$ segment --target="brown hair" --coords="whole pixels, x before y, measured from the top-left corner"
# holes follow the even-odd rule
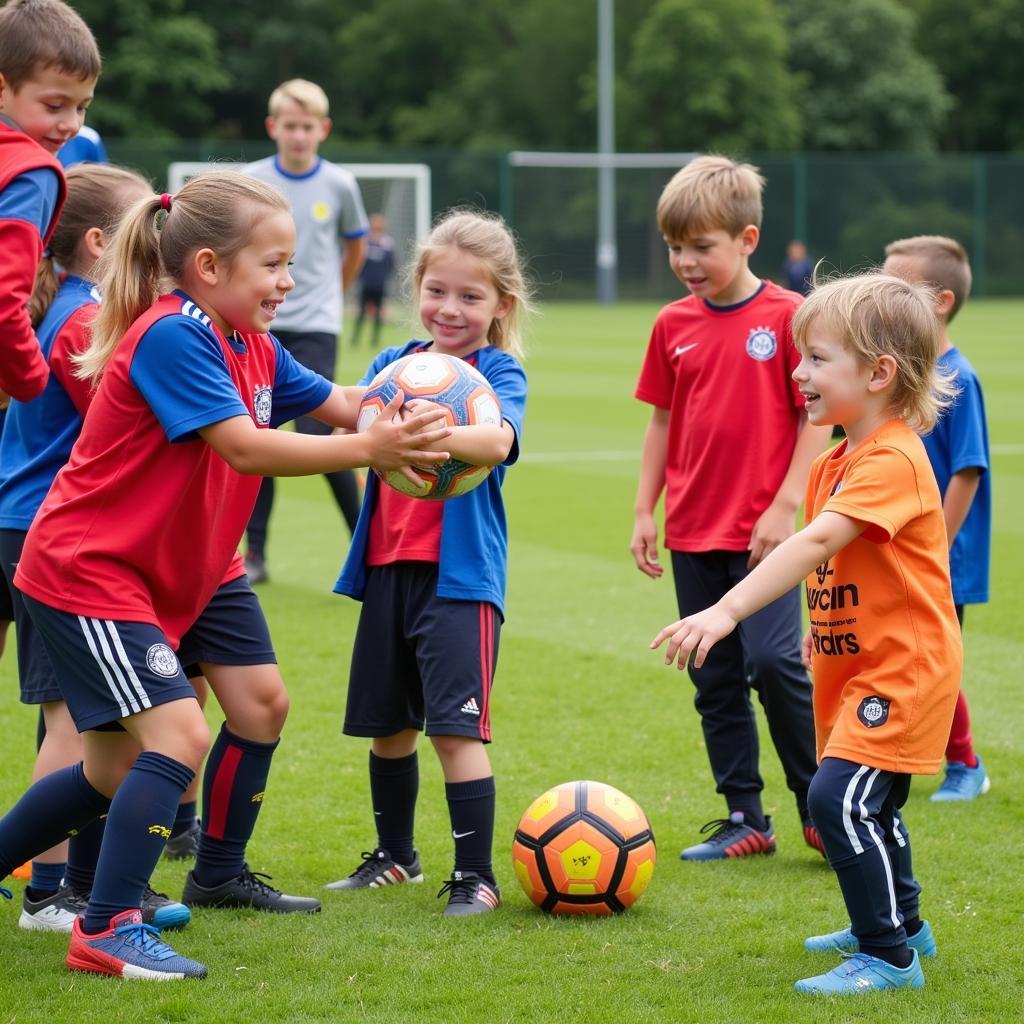
[[[531,292],[520,259],[515,239],[505,221],[498,215],[472,210],[456,209],[444,214],[436,223],[428,239],[418,248],[411,275],[414,290],[418,293],[430,261],[446,249],[459,249],[478,259],[485,267],[501,299],[510,298],[512,302],[507,316],[492,321],[487,332],[487,343],[521,358],[524,352],[521,334],[523,319],[531,310]]]
[[[78,272],[79,246],[87,230],[96,227],[108,238],[112,236],[126,210],[143,193],[151,192],[151,185],[143,176],[132,170],[111,165],[84,163],[72,167],[66,172],[67,197],[48,247],[37,271],[35,283],[29,303],[29,311],[33,326],[38,326],[49,309],[59,286],[55,263],[72,272]]]
[[[762,219],[762,193],[765,182],[757,167],[718,155],[704,155],[696,158],[677,172],[664,188],[657,205],[657,224],[666,240],[677,241],[694,237],[706,231],[723,229],[736,238],[749,224],[760,228]]]
[[[91,346],[78,357],[78,375],[97,380],[119,341],[134,321],[157,299],[165,278],[181,283],[189,257],[199,249],[208,248],[228,264],[245,247],[258,220],[269,209],[290,212],[286,198],[272,186],[238,172],[222,170],[204,173],[191,178],[168,203],[170,208],[163,217],[164,200],[156,195],[142,200],[129,210],[103,257],[98,275],[103,301],[94,326]]]
[[[0,10],[0,71],[12,89],[17,91],[40,68],[54,67],[83,81],[97,78],[101,70],[101,57],[93,34],[78,13],[60,0],[10,0]]]
[[[954,295],[954,302],[946,318],[947,322],[951,321],[969,296],[972,280],[971,268],[967,254],[962,245],[954,239],[943,236],[920,235],[894,241],[885,248],[886,257],[909,257],[918,261],[918,267],[921,278],[939,290],[948,290]]]
[[[934,426],[940,412],[949,405],[956,391],[955,384],[937,368],[941,336],[934,310],[935,294],[931,288],[884,273],[872,273],[831,280],[816,286],[794,315],[793,334],[795,343],[802,353],[806,351],[809,329],[819,319],[839,333],[842,342],[862,364],[869,365],[883,355],[890,355],[898,366],[892,397],[892,412],[919,433],[926,433]]]

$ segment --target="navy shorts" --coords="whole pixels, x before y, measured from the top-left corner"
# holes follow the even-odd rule
[[[435,563],[403,562],[370,568],[353,650],[344,729],[347,735],[373,737],[390,736],[407,729],[425,730],[427,735],[457,735],[491,742],[490,699],[498,651],[501,615],[491,602],[451,600],[437,596],[438,567]]]
[[[178,657],[189,678],[203,673],[198,663],[203,662],[224,665],[247,665],[276,664],[276,657],[265,616],[247,576],[243,575],[219,587],[199,617],[182,638],[178,650]]]
[[[0,531],[0,560],[4,585],[10,587],[9,593],[13,600],[13,609],[9,621],[14,620],[17,640],[17,655],[21,703],[33,705],[64,700],[47,649],[26,608],[21,595],[13,585],[13,576],[21,554],[27,531],[5,529]],[[0,607],[0,618],[4,617]]]

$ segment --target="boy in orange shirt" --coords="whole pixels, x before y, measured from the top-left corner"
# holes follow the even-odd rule
[[[814,705],[819,767],[809,790],[810,810],[841,888],[852,927],[806,940],[808,950],[851,953],[830,972],[795,983],[800,992],[854,994],[883,989],[924,986],[920,957],[936,954],[931,928],[919,916],[919,886],[912,872],[909,837],[901,815],[913,774],[935,774],[940,767],[959,686],[961,643],[952,597],[941,498],[919,433],[931,429],[954,389],[936,369],[940,341],[933,296],[926,288],[881,273],[834,281],[814,291],[794,319],[794,337],[803,358],[792,375],[803,393],[810,423],[843,425],[847,439],[815,461],[807,488],[805,528],[782,543],[716,604],[664,628],[651,644],[654,649],[668,638],[666,662],[702,664],[710,648],[751,614],[805,577],[810,623],[802,651],[814,677]]]

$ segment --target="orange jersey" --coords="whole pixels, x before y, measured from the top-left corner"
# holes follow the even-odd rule
[[[920,438],[904,422],[893,419],[850,452],[846,441],[817,459],[811,470],[806,501],[808,520],[828,510],[868,524],[863,533],[807,578],[806,590],[811,628],[814,702],[818,757],[837,757],[895,773],[935,774],[940,766],[949,732],[961,674],[961,640],[951,592],[947,539],[938,486]]]

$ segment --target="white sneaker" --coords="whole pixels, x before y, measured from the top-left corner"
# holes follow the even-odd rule
[[[43,899],[37,900],[30,899],[28,886],[23,894],[23,909],[19,919],[19,926],[26,930],[53,931],[70,933],[76,917],[85,913],[88,898],[76,894],[71,886],[64,885],[55,893]]]

